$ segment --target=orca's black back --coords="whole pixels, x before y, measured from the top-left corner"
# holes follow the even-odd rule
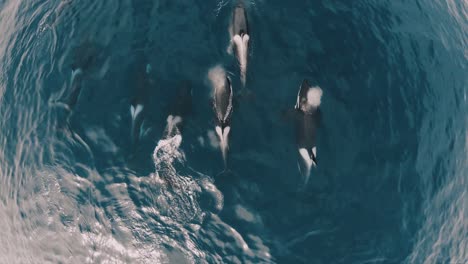
[[[241,4],[237,6],[236,6],[233,12],[233,19],[232,23],[233,27],[233,31],[234,35],[239,34],[237,35],[249,34],[248,24],[247,17],[244,6]]]

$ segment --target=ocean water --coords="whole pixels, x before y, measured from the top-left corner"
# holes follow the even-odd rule
[[[241,86],[237,61],[227,51],[229,40],[228,26],[235,1],[116,0],[112,1],[70,0],[0,0],[0,263],[428,263],[468,264],[468,4],[465,0],[403,1],[353,1],[337,0],[305,1],[249,0],[246,5],[251,31],[246,86],[254,96],[235,101],[226,174],[215,137],[208,70],[216,65],[223,65],[231,78],[236,94]],[[299,85],[304,77],[322,88],[322,124],[319,131],[317,152],[319,164],[305,184],[298,170],[293,125],[283,119],[281,113],[294,106]],[[149,63],[151,67],[142,137],[137,146],[132,148],[129,106],[132,96],[141,84],[138,74]],[[193,106],[181,133],[171,137],[163,136],[169,109],[177,100],[176,91],[181,81],[189,81],[193,91]],[[81,92],[67,126],[63,126],[62,110],[55,102],[70,92],[72,63],[91,57],[83,79]]]

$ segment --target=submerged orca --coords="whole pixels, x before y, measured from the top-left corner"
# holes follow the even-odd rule
[[[151,80],[149,74],[151,71],[151,65],[146,63],[146,67],[140,66],[136,73],[136,84],[130,104],[131,126],[131,141],[133,146],[135,146],[139,140],[140,136],[142,123],[144,118],[144,111],[146,106],[150,88],[151,84]]]
[[[317,148],[316,143],[317,131],[320,120],[320,111],[319,107],[321,103],[322,90],[318,87],[310,87],[308,80],[303,80],[298,93],[295,108],[295,117],[296,141],[299,157],[298,166],[301,173],[307,182],[312,167],[317,167]]]
[[[213,93],[213,104],[214,110],[216,117],[216,123],[215,130],[220,142],[220,146],[223,158],[224,164],[227,165],[227,153],[229,146],[228,138],[231,127],[231,118],[233,110],[233,106],[232,102],[233,96],[232,86],[230,78],[227,76],[224,70],[221,66],[216,66],[210,70],[208,76],[212,83]]]
[[[69,124],[69,119],[78,101],[81,94],[82,88],[82,84],[84,77],[88,72],[91,66],[96,63],[96,57],[98,56],[97,49],[94,44],[86,42],[79,46],[73,51],[71,69],[71,75],[70,88],[67,90],[65,95],[57,101],[53,102],[55,106],[59,106],[65,109],[67,111],[62,113],[60,117],[64,119],[62,125]]]
[[[192,109],[192,86],[187,80],[181,83],[178,89],[174,100],[170,108],[169,114],[167,120],[167,126],[163,138],[171,137],[177,134],[181,134],[183,127],[183,122],[187,115],[189,115]]]
[[[244,6],[243,1],[239,1],[233,11],[232,15],[232,19],[230,27],[231,41],[235,48],[237,60],[238,60],[240,68],[241,82],[245,87],[247,66],[248,49],[250,36],[246,11]]]

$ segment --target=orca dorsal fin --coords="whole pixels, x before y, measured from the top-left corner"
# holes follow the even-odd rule
[[[301,107],[302,100],[307,100],[307,93],[310,87],[310,85],[307,79],[304,79],[303,82],[302,82],[298,92],[297,97],[295,108],[298,109],[302,108]]]

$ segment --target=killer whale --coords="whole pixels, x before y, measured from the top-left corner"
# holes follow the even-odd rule
[[[133,93],[129,108],[131,119],[131,141],[133,148],[137,144],[140,138],[141,128],[144,118],[144,111],[146,110],[150,87],[151,87],[151,80],[149,75],[151,71],[151,64],[140,64],[136,71],[136,84],[133,90]]]
[[[248,51],[250,36],[249,28],[245,6],[243,1],[239,1],[233,10],[232,15],[231,23],[230,25],[231,45],[233,45],[235,49],[235,53],[240,69],[240,78],[244,87],[246,82],[246,77],[248,58]]]
[[[223,159],[225,166],[227,165],[227,153],[229,146],[229,135],[231,128],[231,119],[233,111],[233,93],[231,81],[224,70],[221,66],[216,66],[210,70],[208,74],[208,78],[210,79],[213,91],[212,95],[213,99],[213,108],[215,113],[216,119],[215,131],[218,137],[220,144],[220,148],[222,153]]]
[[[320,109],[321,99],[323,92],[320,87],[310,85],[307,79],[304,79],[299,89],[297,96],[296,103],[294,108],[295,112],[295,123],[296,143],[299,157],[298,164],[299,169],[306,182],[307,182],[309,176],[312,168],[317,166],[317,131],[319,126],[321,114]]]

